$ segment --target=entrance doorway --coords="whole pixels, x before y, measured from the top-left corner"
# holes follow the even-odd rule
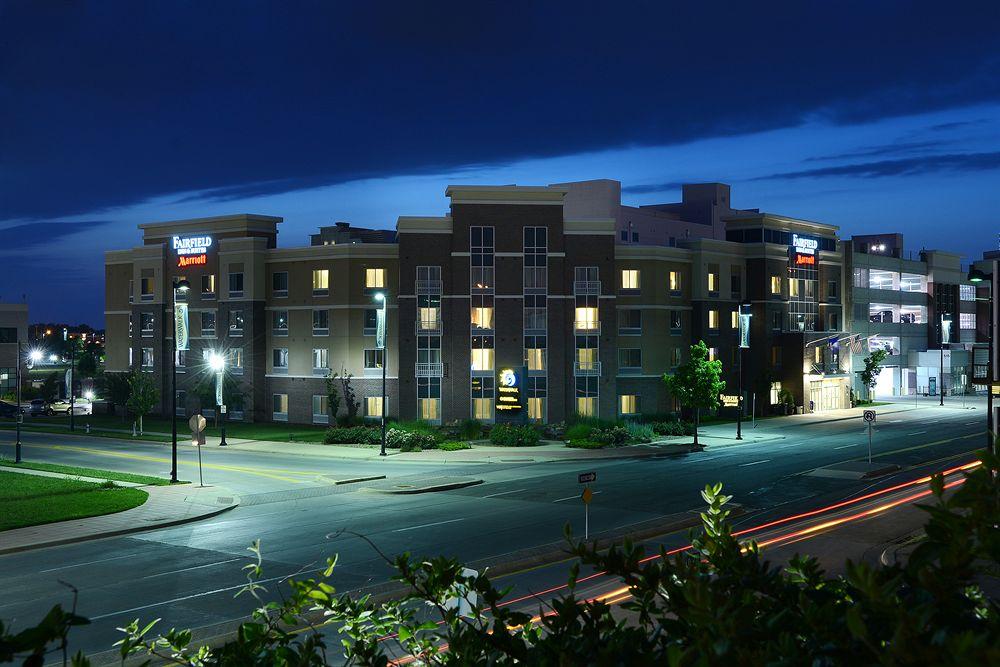
[[[849,408],[849,390],[847,380],[841,378],[809,381],[809,392],[812,410],[817,412]]]

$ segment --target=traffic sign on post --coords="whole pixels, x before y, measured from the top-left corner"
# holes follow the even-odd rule
[[[189,425],[192,432],[196,434],[204,430],[207,424],[207,421],[203,415],[199,414],[194,414],[189,420]]]
[[[582,499],[585,504],[589,504],[591,501],[593,496],[593,492],[591,490],[588,485],[584,490],[581,496]]]
[[[867,424],[868,430],[868,463],[871,464],[872,458],[872,427],[876,420],[876,410],[864,410],[863,415],[864,422]]]
[[[194,414],[189,420],[189,425],[192,432],[192,445],[197,446],[198,455],[199,477],[199,485],[204,487],[203,479],[201,448],[205,443],[205,436],[204,431],[207,425],[207,421],[203,415],[199,414]]]
[[[864,422],[873,423],[876,421],[876,410],[864,410],[863,415]]]
[[[590,483],[596,481],[597,476],[595,472],[589,472],[587,473],[583,473],[578,475],[578,483],[583,484]]]

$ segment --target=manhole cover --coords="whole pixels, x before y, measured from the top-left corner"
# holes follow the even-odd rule
[[[413,485],[400,484],[396,484],[395,487],[396,488],[414,488]]]

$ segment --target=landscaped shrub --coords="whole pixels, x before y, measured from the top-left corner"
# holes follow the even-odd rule
[[[655,435],[652,425],[631,421],[626,421],[624,425],[629,435],[630,442],[646,443],[651,442]]]
[[[388,428],[428,436],[436,442],[443,442],[446,438],[445,434],[441,432],[438,428],[426,421],[419,420],[414,421],[400,422],[395,421],[388,424]]]
[[[426,433],[405,430],[394,427],[388,429],[386,435],[386,447],[390,449],[399,449],[403,452],[422,451],[420,450],[435,448],[438,444],[434,436]]]
[[[460,424],[457,433],[458,438],[466,441],[480,439],[483,434],[483,426],[481,422],[475,419],[465,419]]]
[[[586,439],[579,439],[575,440],[571,440],[566,443],[566,446],[571,448],[590,449],[601,449],[609,446],[608,444]]]
[[[567,427],[564,434],[564,438],[571,441],[576,440],[587,439],[595,427],[592,423],[580,421]]]
[[[595,442],[603,444],[607,446],[619,446],[625,444],[629,438],[629,432],[625,427],[619,426],[614,426],[604,429],[594,429],[591,433],[589,439]]]
[[[694,426],[693,422],[683,421],[668,421],[664,422],[657,422],[651,425],[655,434],[666,436],[682,436],[694,434]]]
[[[347,426],[343,427],[332,427],[327,430],[324,437],[325,444],[363,444],[372,445],[381,443],[381,432],[379,428],[367,426]]]
[[[437,448],[443,451],[456,451],[468,449],[471,449],[471,445],[466,442],[460,441],[447,441],[440,444]]]
[[[526,425],[498,424],[493,427],[490,433],[490,439],[493,444],[498,446],[517,447],[533,446],[538,444],[540,437],[539,433],[532,426]]]

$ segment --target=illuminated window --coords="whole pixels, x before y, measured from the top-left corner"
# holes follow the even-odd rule
[[[730,325],[732,329],[738,329],[739,325],[739,314],[737,310],[733,310],[731,313],[731,325]]]
[[[483,294],[472,295],[471,316],[471,325],[473,329],[492,330],[494,327],[494,299],[493,295]]]
[[[272,419],[275,421],[288,421],[288,394],[272,394]]]
[[[329,399],[327,395],[312,395],[312,422],[316,424],[325,424],[329,423]]]
[[[441,296],[438,294],[421,294],[417,296],[417,307],[418,327],[422,330],[436,330],[441,326],[440,317],[440,312]]]
[[[329,269],[316,269],[312,271],[312,289],[314,295],[325,295],[329,294]]]
[[[799,297],[801,293],[801,285],[802,281],[795,279],[791,279],[789,282],[789,293],[790,297],[795,298]]]
[[[619,395],[619,413],[624,416],[627,415],[635,415],[639,413],[639,396],[632,394]]]
[[[545,398],[539,397],[529,397],[527,401],[528,415],[529,420],[537,422],[543,421],[545,417],[545,413],[544,404]]]
[[[329,369],[328,356],[329,352],[327,348],[313,348],[312,351],[313,367],[314,373],[317,371],[325,371]]]
[[[235,348],[230,348],[228,352],[229,363],[228,364],[231,372],[236,375],[242,375],[244,368],[244,362],[243,347],[237,347]]]
[[[598,359],[598,349],[594,347],[578,347],[576,350],[576,359],[581,369],[591,369],[596,367],[596,363]]]
[[[718,274],[713,272],[707,273],[707,287],[709,292],[719,292],[719,281]]]
[[[717,347],[709,347],[708,349],[709,353],[708,357],[710,361],[715,361],[719,359],[719,351]]]
[[[621,290],[640,290],[640,274],[639,270],[633,269],[624,269],[621,273]]]
[[[770,290],[772,295],[781,295],[782,286],[781,285],[781,277],[776,275],[772,275],[770,279]]]
[[[597,397],[584,397],[578,396],[576,400],[577,414],[583,417],[593,417],[597,415]]]
[[[368,289],[384,289],[386,284],[385,279],[385,268],[365,268],[365,287]]]
[[[526,364],[529,371],[544,371],[546,359],[546,336],[525,336],[525,350]]]
[[[275,297],[288,297],[288,271],[281,271],[272,273],[272,295]]]
[[[709,329],[713,330],[717,330],[719,327],[719,311],[714,309],[708,311],[708,325]]]
[[[770,403],[774,405],[778,404],[781,391],[781,382],[772,382],[770,389]]]
[[[201,290],[202,298],[214,298],[216,291],[216,276],[212,274],[201,276]]]
[[[494,384],[494,378],[490,377],[473,377],[471,381],[472,417],[481,421],[493,421]]]
[[[435,422],[440,420],[440,399],[424,398],[418,399],[419,418],[426,421]]]
[[[668,287],[671,292],[678,293],[681,291],[681,275],[680,271],[671,270],[668,275]]]
[[[141,348],[141,367],[145,369],[150,369],[154,366],[154,361],[153,348]]]
[[[975,286],[971,285],[960,285],[960,300],[965,301],[974,301],[976,297],[976,290]]]
[[[289,353],[288,348],[272,348],[272,367],[274,373],[288,373]]]
[[[575,309],[575,329],[583,331],[595,330],[599,329],[598,307],[594,307],[586,306],[582,306]]]
[[[473,336],[471,344],[471,370],[476,371],[492,371],[494,368],[494,341],[493,336]]]
[[[383,396],[368,396],[365,400],[365,417],[373,417],[380,418],[383,413]]]
[[[973,313],[959,313],[960,321],[960,329],[967,330],[976,329],[976,315]]]
[[[417,384],[418,412],[420,419],[431,422],[439,423],[441,418],[441,377],[417,377]]]

